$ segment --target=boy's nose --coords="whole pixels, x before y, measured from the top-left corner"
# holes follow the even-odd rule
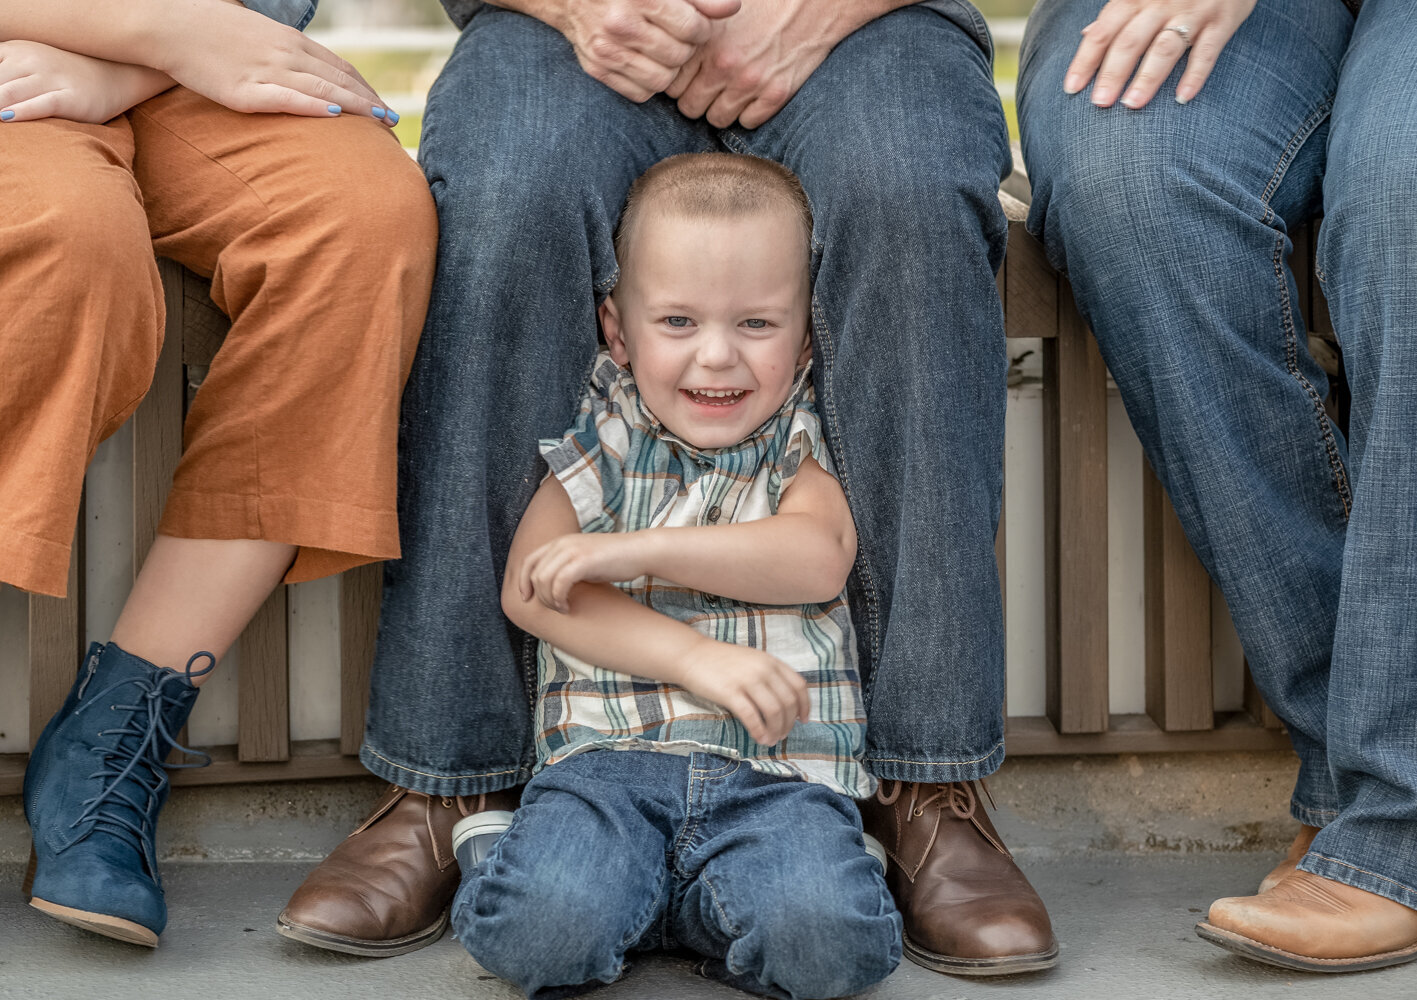
[[[719,369],[729,367],[735,363],[737,355],[736,347],[731,336],[718,331],[706,330],[699,339],[697,357],[699,364],[706,368]]]

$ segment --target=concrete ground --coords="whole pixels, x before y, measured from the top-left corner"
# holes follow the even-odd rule
[[[421,951],[393,959],[371,960],[319,951],[282,938],[274,932],[274,915],[308,870],[308,862],[167,862],[164,866],[171,921],[156,952],[122,944],[50,920],[25,905],[18,894],[21,865],[0,866],[0,998],[133,998],[143,1000],[243,1000],[247,998],[513,1000],[521,994],[483,971],[450,936]],[[1209,1000],[1324,997],[1328,1000],[1417,999],[1417,965],[1345,976],[1302,975],[1251,963],[1199,941],[1191,928],[1211,899],[1252,887],[1277,857],[1266,852],[1171,855],[1091,852],[1029,862],[1027,871],[1049,905],[1063,952],[1059,966],[1049,972],[992,981],[945,977],[906,963],[867,996],[877,1000],[1027,1000],[1038,998],[1150,998]],[[744,995],[694,976],[687,960],[657,956],[639,960],[626,979],[597,993],[599,1000],[704,1000]]]

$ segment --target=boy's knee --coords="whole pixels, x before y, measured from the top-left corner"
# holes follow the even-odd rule
[[[729,967],[742,963],[764,983],[772,984],[798,1000],[839,997],[860,992],[888,977],[901,958],[901,919],[893,907],[838,897],[832,900],[784,900],[782,905],[764,908],[757,923],[729,951]]]
[[[536,879],[524,872],[499,875],[487,874],[465,879],[454,900],[451,916],[454,931],[468,953],[487,970],[519,986],[528,996],[546,987],[572,986],[597,981],[609,983],[618,978],[623,968],[624,946],[611,921],[592,918],[601,900],[577,900],[574,886]],[[567,920],[567,914],[579,914],[583,918]]]

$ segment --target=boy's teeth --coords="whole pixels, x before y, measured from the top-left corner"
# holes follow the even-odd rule
[[[734,396],[738,396],[742,394],[742,390],[694,390],[694,394],[714,398],[718,398]]]

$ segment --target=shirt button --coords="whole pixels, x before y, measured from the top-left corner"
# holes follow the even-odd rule
[[[717,596],[709,594],[711,595],[705,595],[705,600],[707,604],[716,606],[719,602],[719,598]]]
[[[709,509],[707,516],[708,521],[715,523],[718,522],[721,516],[721,510],[720,506],[716,505]]]

